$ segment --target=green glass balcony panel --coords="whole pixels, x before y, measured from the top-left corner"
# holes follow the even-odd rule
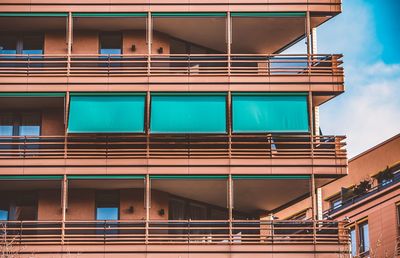
[[[307,102],[307,95],[269,95],[265,94],[255,95],[257,94],[241,95],[232,95],[233,121],[233,131],[238,133],[259,132],[308,132],[309,130]]]
[[[71,95],[70,104],[68,130],[69,133],[139,133],[144,132],[145,95],[114,95]]]
[[[202,94],[182,94],[170,95],[153,95],[151,98],[151,110],[150,129],[152,133],[226,133],[226,97],[224,94],[220,95]]]

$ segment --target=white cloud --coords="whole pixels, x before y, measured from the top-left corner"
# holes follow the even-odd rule
[[[400,65],[386,65],[382,62],[378,62],[364,69],[359,70],[355,80],[356,84],[349,86],[354,87],[351,94],[343,95],[338,97],[338,101],[332,101],[321,108],[321,122],[325,134],[335,134],[342,133],[348,136],[348,145],[349,157],[354,156],[367,149],[383,141],[400,132]]]
[[[345,83],[347,92],[323,105],[320,114],[321,126],[324,134],[336,135],[341,134],[347,135],[349,157],[354,156],[400,132],[400,64],[390,65],[384,63],[380,57],[382,47],[375,37],[375,24],[372,12],[372,7],[362,0],[349,0],[343,2],[343,13],[319,28],[318,40],[320,53],[344,53]]]

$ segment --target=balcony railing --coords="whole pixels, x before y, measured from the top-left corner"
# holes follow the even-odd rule
[[[88,55],[52,55],[0,55],[0,76],[77,76],[81,77],[90,76],[211,76],[262,76],[266,77],[273,76],[343,76],[342,55],[235,55],[216,54],[202,55]]]
[[[148,221],[139,220],[137,221],[68,221],[64,222],[56,221],[8,221],[0,222],[2,229],[0,233],[0,242],[11,242],[15,245],[44,245],[77,244],[81,245],[98,244],[180,244],[194,244],[198,245],[221,244],[235,245],[252,244],[268,245],[275,244],[296,244],[301,245],[312,244],[346,244],[350,240],[342,222],[326,221],[317,221],[305,220],[301,221],[277,220],[272,221],[256,220],[221,220],[217,221],[171,220]]]
[[[331,159],[346,159],[345,136],[313,136],[315,137],[296,135],[181,135],[144,135],[118,136],[97,136],[93,135],[81,136],[32,136],[0,137],[0,159],[33,159],[44,158],[48,159],[57,158],[95,158],[105,159],[122,158],[130,159],[151,158],[164,158],[175,159],[184,158],[207,159],[229,158],[246,159],[306,159],[310,158]]]
[[[370,189],[366,192],[362,194],[356,195],[347,199],[342,202],[340,206],[328,209],[324,212],[324,217],[327,217],[346,208],[363,200],[369,197],[379,193],[399,183],[400,181],[400,173],[396,173],[393,178],[389,180],[379,184],[374,187]]]

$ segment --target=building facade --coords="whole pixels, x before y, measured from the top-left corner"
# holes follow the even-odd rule
[[[316,28],[341,12],[340,0],[212,0],[208,1],[162,0],[88,0],[66,1],[31,0],[27,1],[3,0],[0,5],[0,86],[0,208],[2,255],[28,257],[248,257],[341,257],[349,254],[349,236],[343,221],[318,219],[316,189],[348,174],[344,136],[321,135],[319,128],[318,107],[344,91],[342,57],[338,54],[317,54]],[[308,221],[300,217],[284,220],[275,216],[279,211],[309,196]],[[285,50],[303,40],[305,53],[285,54]]]
[[[350,229],[351,241],[351,257],[397,257],[400,253],[400,157],[400,134],[399,134],[349,160],[349,174],[322,187],[317,191],[321,194],[319,204],[321,212],[320,216],[327,219],[346,221],[346,228]],[[280,218],[287,219],[305,213],[310,202],[307,198],[291,206],[284,209],[277,213]]]

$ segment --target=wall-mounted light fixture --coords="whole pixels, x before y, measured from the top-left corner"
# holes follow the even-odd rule
[[[132,52],[135,52],[136,50],[136,45],[134,44],[132,44],[131,49]]]
[[[165,210],[164,209],[160,209],[158,212],[159,216],[164,216],[165,214]]]
[[[162,54],[163,52],[163,47],[161,47],[157,49],[158,54]]]

